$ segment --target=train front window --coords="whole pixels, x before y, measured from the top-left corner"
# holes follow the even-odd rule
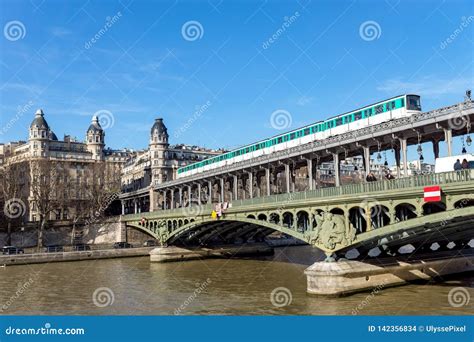
[[[420,98],[419,96],[412,95],[408,95],[407,98],[407,108],[408,110],[412,110],[421,111],[421,107]]]

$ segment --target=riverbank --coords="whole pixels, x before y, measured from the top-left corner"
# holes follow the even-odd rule
[[[20,265],[57,262],[64,262],[77,261],[101,259],[121,258],[130,257],[148,256],[151,250],[152,250],[156,247],[138,247],[140,248],[117,249],[104,249],[100,250],[78,251],[51,253],[38,253],[9,255],[0,255],[0,266]]]

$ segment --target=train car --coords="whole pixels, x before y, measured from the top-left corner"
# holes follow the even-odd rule
[[[407,94],[398,96],[360,108],[304,127],[251,144],[242,147],[234,150],[178,169],[178,178],[182,178],[188,176],[229,165],[279,151],[285,150],[292,147],[299,146],[318,140],[322,140],[327,138],[391,120],[410,116],[421,111],[420,96],[412,94]]]

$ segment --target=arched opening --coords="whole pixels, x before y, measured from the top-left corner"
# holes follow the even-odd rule
[[[258,216],[258,220],[265,221],[267,221],[267,216],[264,214],[259,214]]]
[[[367,226],[365,209],[360,207],[354,207],[349,210],[349,218],[350,222],[354,227],[356,229],[357,233],[362,233],[367,231]]]
[[[389,212],[388,208],[382,205],[375,205],[375,206],[370,207],[372,228],[375,229],[380,228],[389,224],[390,224],[390,219]]]
[[[423,215],[428,215],[441,212],[446,211],[446,205],[442,202],[428,202],[423,205]]]
[[[154,221],[154,228],[156,229],[158,226],[158,221]]]
[[[463,199],[458,201],[454,204],[454,208],[456,209],[460,209],[468,207],[474,206],[474,199]]]
[[[269,221],[270,223],[279,224],[280,220],[280,218],[278,214],[276,213],[271,213],[269,216]]]
[[[297,231],[302,232],[304,232],[308,230],[309,226],[309,214],[305,211],[299,211],[296,216],[297,218]]]
[[[338,208],[334,208],[330,210],[330,214],[331,213],[335,215],[344,215],[344,211],[342,209]]]
[[[290,212],[285,212],[283,215],[283,225],[291,229],[293,226],[294,221],[293,214]]]
[[[181,227],[183,224],[183,220],[180,219],[178,222],[178,226]]]
[[[247,218],[251,219],[255,219],[255,216],[253,215],[248,215]]]
[[[404,203],[400,204],[395,207],[395,216],[397,221],[405,221],[417,217],[416,211],[416,207],[410,204]]]
[[[177,229],[178,225],[178,222],[175,220],[173,220],[173,230]]]
[[[184,225],[187,225],[189,223],[188,219],[185,219],[184,221]]]

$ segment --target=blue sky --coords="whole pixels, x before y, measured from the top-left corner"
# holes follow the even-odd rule
[[[281,133],[271,126],[270,117],[275,110],[290,112],[291,120],[288,130],[403,93],[422,94],[422,107],[426,110],[462,101],[465,89],[474,87],[474,1],[217,1],[117,1],[1,0],[0,22],[4,30],[0,42],[0,112],[1,142],[27,138],[27,129],[37,108],[43,108],[48,122],[60,139],[67,133],[83,140],[92,115],[97,112],[105,118],[107,145],[113,148],[145,148],[148,143],[150,129],[155,117],[163,117],[170,133],[171,142],[230,148]],[[17,109],[27,104],[32,107],[24,113]]]

